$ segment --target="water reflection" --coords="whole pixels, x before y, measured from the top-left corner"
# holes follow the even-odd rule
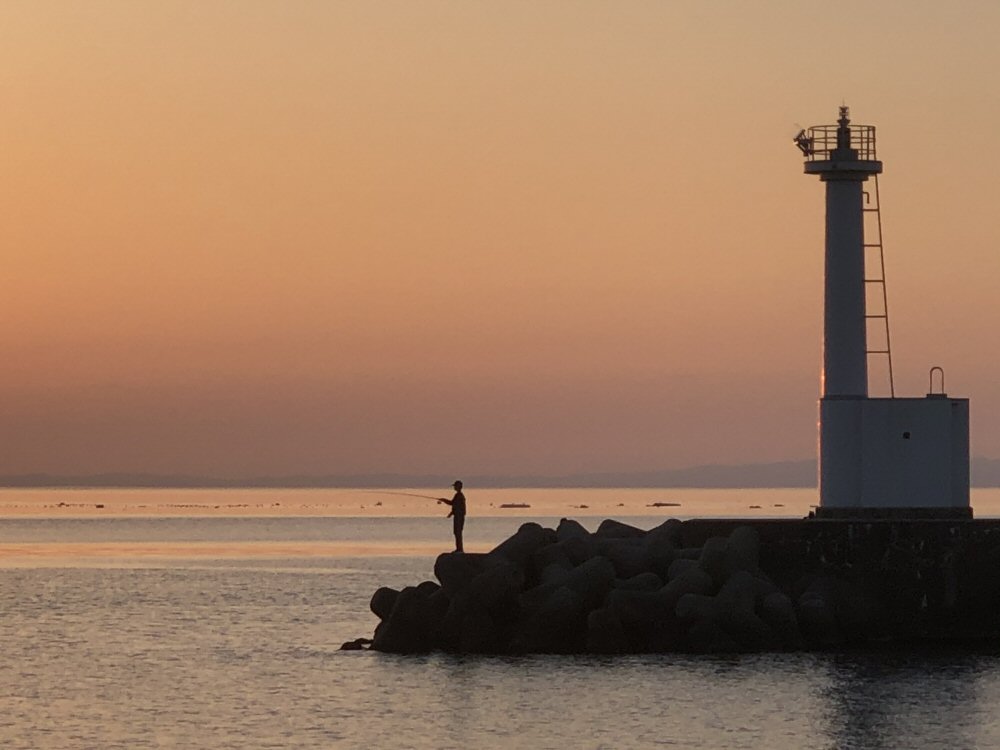
[[[999,722],[991,713],[1000,698],[1000,658],[991,654],[911,653],[814,655],[788,654],[730,657],[628,657],[611,660],[585,657],[490,658],[434,656],[419,665],[424,690],[435,684],[433,716],[423,725],[428,746],[460,747],[474,736],[492,747],[521,741],[537,747],[569,738],[590,741],[589,747],[645,747],[654,746],[751,748],[764,747],[826,748],[853,750],[971,749],[997,746]]]
[[[831,656],[827,664],[828,686],[824,692],[828,731],[835,747],[871,750],[888,750],[898,748],[949,748],[953,750],[982,747],[984,703],[980,695],[980,680],[985,670],[997,668],[997,658],[987,655],[931,652],[927,653],[908,653],[852,654]]]

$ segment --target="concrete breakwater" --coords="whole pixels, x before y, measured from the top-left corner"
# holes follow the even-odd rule
[[[437,579],[399,590],[380,588],[371,599],[371,610],[380,618],[371,647],[385,652],[546,653],[732,652],[815,649],[895,643],[960,642],[1000,643],[1000,520],[809,519],[765,520],[723,519],[670,520],[648,531],[607,519],[593,534],[575,521],[563,519],[555,530],[528,522],[488,554],[440,554],[433,569]]]

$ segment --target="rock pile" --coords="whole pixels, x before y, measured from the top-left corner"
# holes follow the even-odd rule
[[[608,519],[592,534],[576,521],[563,519],[555,530],[529,522],[488,554],[449,553],[438,556],[434,569],[438,582],[428,581],[399,591],[381,587],[371,599],[371,609],[380,619],[371,648],[385,652],[412,653],[436,650],[467,653],[549,653],[734,652],[815,648],[878,636],[879,614],[858,591],[839,579],[821,575],[805,575],[789,590],[782,590],[759,565],[759,535],[753,527],[737,527],[726,537],[709,537],[701,547],[680,547],[682,522],[673,519],[647,531]]]

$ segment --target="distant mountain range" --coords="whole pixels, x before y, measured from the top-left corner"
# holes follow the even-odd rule
[[[461,477],[471,487],[605,488],[624,487],[647,488],[742,488],[815,487],[817,470],[815,458],[793,461],[736,465],[713,464],[677,469],[624,472],[599,472],[564,475],[468,475]],[[431,474],[419,475],[392,473],[360,474],[267,476],[239,479],[197,476],[117,473],[90,475],[29,474],[0,476],[0,487],[38,488],[43,487],[223,488],[299,488],[354,487],[362,488],[449,487],[456,476]],[[972,478],[974,487],[1000,487],[1000,459],[976,457],[972,461]]]

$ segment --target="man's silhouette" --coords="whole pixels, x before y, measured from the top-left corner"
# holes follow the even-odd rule
[[[463,552],[463,531],[466,512],[466,499],[462,491],[463,483],[457,479],[453,484],[455,493],[452,499],[439,498],[438,502],[447,504],[452,508],[448,516],[453,518],[453,528],[455,539],[457,552]]]

